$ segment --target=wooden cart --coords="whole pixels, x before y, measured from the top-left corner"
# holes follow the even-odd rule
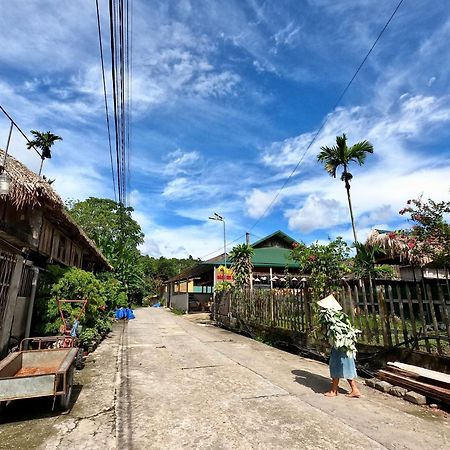
[[[66,411],[69,407],[73,384],[74,362],[78,348],[42,348],[40,342],[37,350],[24,350],[24,339],[18,352],[11,353],[4,359],[0,361],[0,404],[4,405],[13,400],[38,397],[53,396],[53,410],[58,396],[60,407]],[[29,338],[34,341],[41,338]]]

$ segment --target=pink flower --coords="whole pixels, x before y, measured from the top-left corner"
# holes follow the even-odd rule
[[[412,239],[408,241],[407,244],[408,248],[411,249],[415,247],[416,241],[415,239]]]

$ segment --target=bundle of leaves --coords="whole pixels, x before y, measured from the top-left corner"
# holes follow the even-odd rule
[[[338,311],[330,309],[320,309],[319,314],[319,321],[322,326],[326,327],[328,340],[331,345],[341,351],[345,352],[347,356],[355,358],[357,350],[356,347],[357,337],[362,332],[352,326],[347,315],[341,311]]]

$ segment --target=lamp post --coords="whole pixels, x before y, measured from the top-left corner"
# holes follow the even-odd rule
[[[3,159],[0,165],[0,195],[8,195],[10,188],[11,179],[5,171],[6,161],[13,129],[13,123],[11,119],[11,121],[6,148],[4,151]]]
[[[213,216],[209,217],[210,220],[220,221],[223,223],[223,227],[224,249],[224,266],[223,277],[223,281],[226,281],[226,268],[227,264],[226,251],[226,233],[225,222],[224,217],[216,213],[214,213]],[[217,316],[217,312],[216,314],[217,308],[217,299],[216,292],[214,292],[214,320],[216,320]]]
[[[208,218],[211,220],[221,221],[223,224],[223,229],[224,249],[224,266],[226,269],[227,265],[226,244],[226,229],[224,217],[216,213],[213,213],[215,214],[211,217]]]

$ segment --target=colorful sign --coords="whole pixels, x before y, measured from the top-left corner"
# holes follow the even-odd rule
[[[216,281],[227,281],[232,282],[234,281],[232,268],[226,267],[222,265],[216,268]]]

